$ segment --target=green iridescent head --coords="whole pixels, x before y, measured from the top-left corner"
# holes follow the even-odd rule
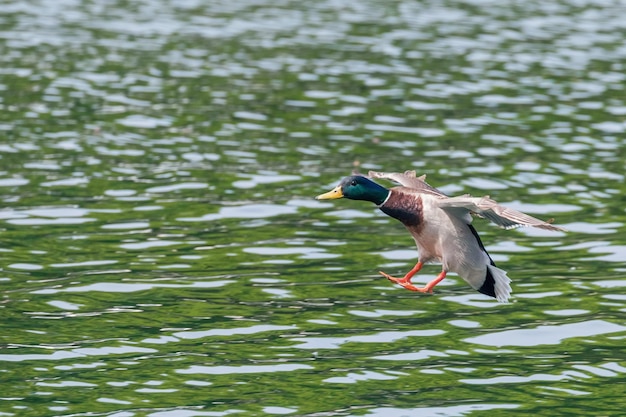
[[[378,184],[363,176],[354,175],[345,178],[332,190],[316,197],[316,199],[321,200],[337,199],[344,197],[353,200],[361,200],[370,201],[380,206],[387,198],[390,192],[388,189]]]

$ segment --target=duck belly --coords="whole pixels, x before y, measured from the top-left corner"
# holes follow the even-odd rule
[[[442,228],[440,234],[441,260],[444,270],[456,273],[468,283],[473,289],[480,289],[484,283],[487,276],[487,267],[493,263],[472,226],[461,219],[450,219],[450,224]]]

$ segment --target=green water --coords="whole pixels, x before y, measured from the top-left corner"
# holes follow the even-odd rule
[[[626,98],[624,0],[566,2],[346,1],[299,2],[284,0],[86,2],[4,2],[0,19],[0,262],[0,416],[53,416],[176,417],[236,415],[349,416],[619,416],[625,407],[626,267],[624,187]],[[526,229],[505,231],[478,219],[475,224],[493,258],[513,278],[513,302],[502,305],[474,291],[452,274],[437,287],[434,295],[416,294],[391,285],[377,271],[401,275],[418,260],[411,238],[400,224],[362,202],[313,200],[355,169],[428,173],[428,182],[450,194],[485,195],[568,228],[568,234]],[[414,281],[427,282],[441,270],[435,265],[425,267]]]

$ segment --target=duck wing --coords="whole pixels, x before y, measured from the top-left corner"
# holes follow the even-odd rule
[[[450,212],[457,212],[456,215],[463,215],[468,211],[480,217],[486,218],[504,229],[511,229],[526,226],[535,227],[547,230],[556,231],[567,231],[560,227],[552,225],[550,220],[546,222],[516,210],[502,206],[487,196],[480,198],[465,195],[463,196],[448,198],[437,201],[438,206],[443,209]],[[460,209],[463,213],[457,213]]]
[[[431,186],[425,181],[426,175],[424,175],[417,177],[415,171],[411,170],[403,173],[390,173],[369,171],[368,176],[370,178],[374,178],[387,179],[395,182],[405,187],[416,190],[421,193],[427,193],[442,198],[447,198],[446,195],[437,189]]]

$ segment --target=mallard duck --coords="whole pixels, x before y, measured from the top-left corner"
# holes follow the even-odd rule
[[[551,220],[546,222],[509,208],[502,206],[488,197],[476,198],[469,195],[450,197],[425,182],[425,175],[417,177],[415,171],[407,171],[403,173],[387,173],[370,171],[367,177],[360,175],[353,175],[345,178],[333,190],[315,197],[319,200],[329,200],[343,197],[354,200],[363,200],[373,202],[384,213],[400,221],[408,230],[414,239],[418,250],[419,260],[412,269],[401,278],[396,278],[380,270],[381,275],[409,290],[427,293],[432,293],[435,286],[443,280],[448,272],[454,272],[466,281],[472,288],[501,302],[508,301],[511,291],[510,280],[505,271],[497,267],[486,250],[476,230],[472,225],[472,214],[489,220],[505,229],[529,226],[555,231],[565,231],[565,229],[551,224]],[[438,276],[423,287],[416,287],[411,282],[412,277],[427,263],[441,262],[442,269]],[[391,180],[401,185],[388,189],[374,182],[370,178]]]

